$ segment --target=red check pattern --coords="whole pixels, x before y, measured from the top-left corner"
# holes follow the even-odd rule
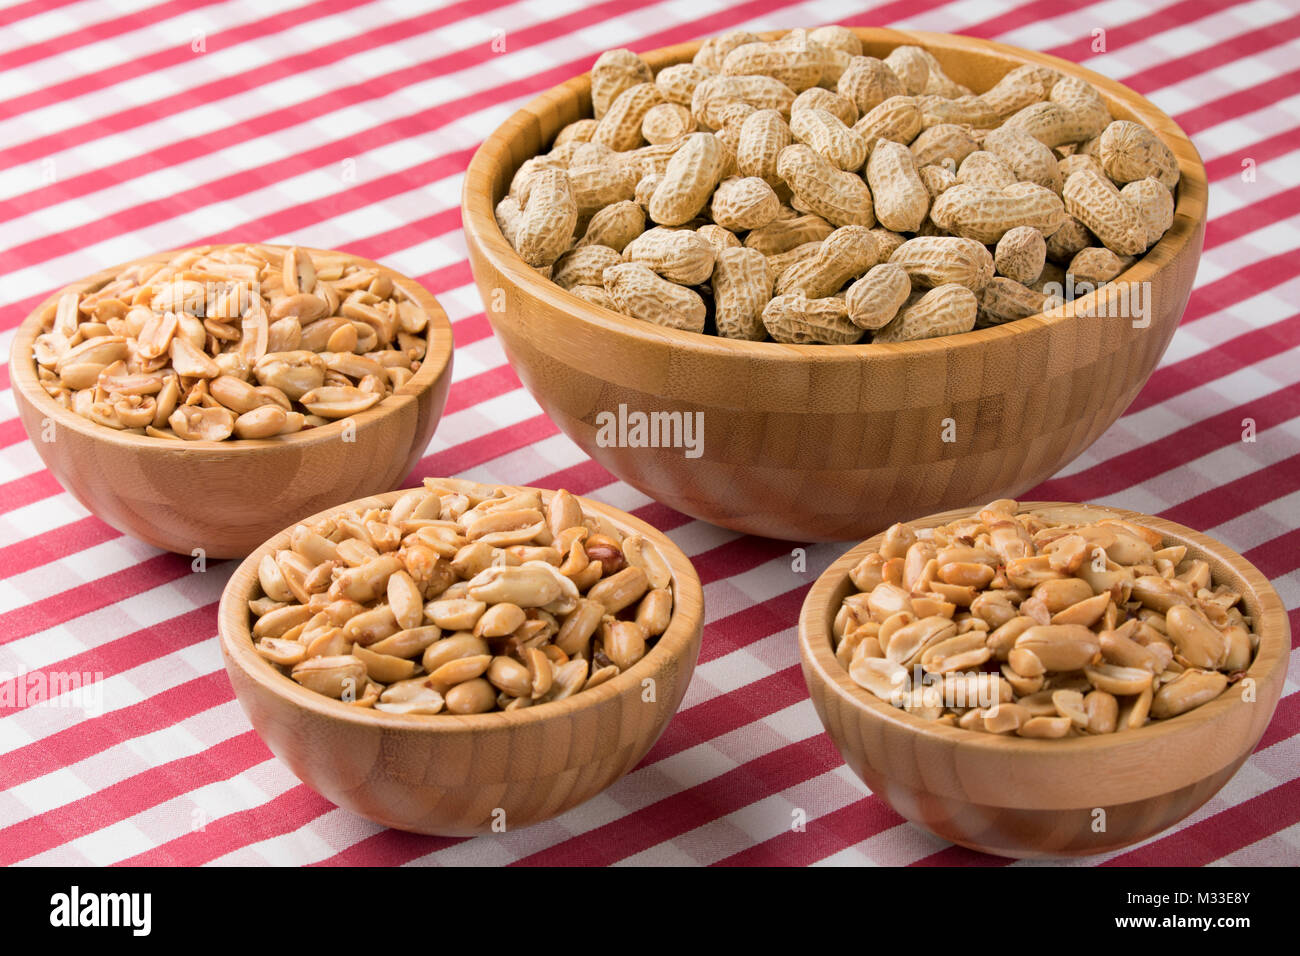
[[[1197,527],[1242,552],[1275,582],[1300,633],[1300,184],[1300,11],[1291,0],[1104,2],[1085,0],[898,0],[891,2],[752,0],[463,0],[435,5],[384,0],[26,0],[0,8],[0,349],[6,356],[18,322],[50,291],[80,276],[151,251],[213,241],[263,240],[348,249],[415,276],[440,298],[455,323],[456,377],[446,415],[415,473],[568,488],[631,510],[669,532],[697,564],[709,612],[701,662],[683,708],[644,763],[611,790],[561,818],[532,828],[473,840],[432,839],[381,829],[334,807],[297,781],[254,735],[233,697],[214,640],[216,603],[233,563],[193,573],[188,558],[156,552],[89,516],[44,469],[16,418],[7,365],[0,368],[0,689],[11,692],[0,714],[0,862],[35,864],[1004,864],[943,843],[907,825],[844,767],[805,697],[792,630],[807,585],[843,548],[812,546],[806,572],[792,571],[789,544],[739,536],[683,517],[616,481],[559,433],[522,388],[488,329],[458,233],[460,176],[475,146],[525,99],[584,69],[607,47],[652,48],[742,26],[755,29],[834,22],[968,33],[1065,56],[1131,85],[1175,117],[1195,140],[1213,181],[1205,253],[1187,315],[1164,361],[1129,411],[1081,458],[1026,497],[1113,502]],[[1224,790],[1182,825],[1144,845],[1080,864],[1288,864],[1300,860],[1300,695],[1289,681],[1275,719],[1255,753]],[[22,699],[13,692],[34,673],[97,674],[103,699],[86,710]]]

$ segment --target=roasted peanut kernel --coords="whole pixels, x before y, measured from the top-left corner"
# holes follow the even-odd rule
[[[316,657],[297,663],[292,670],[292,678],[306,688],[336,699],[343,699],[349,695],[354,699],[362,689],[362,682],[366,676],[366,667],[362,661],[351,655]]]
[[[635,566],[629,566],[613,575],[604,578],[590,589],[588,595],[591,600],[598,601],[604,605],[608,613],[615,614],[639,600],[650,587],[645,571]]]
[[[1193,668],[1185,671],[1173,680],[1164,684],[1155,693],[1150,705],[1150,713],[1153,718],[1161,719],[1178,715],[1212,700],[1225,690],[1229,681],[1225,675],[1216,671],[1207,671]]]
[[[524,624],[526,617],[524,610],[517,605],[509,603],[500,603],[488,608],[474,625],[473,632],[476,637],[489,638],[505,637],[515,631]]]
[[[986,732],[1002,734],[1016,732],[1032,718],[1026,708],[1012,703],[998,703],[992,708],[984,712],[982,718],[983,728]]]
[[[302,661],[306,655],[307,648],[298,641],[278,638],[263,638],[256,643],[257,652],[263,657],[275,664],[292,667]]]
[[[256,652],[297,682],[352,705],[393,713],[426,714],[511,710],[559,699],[600,685],[638,662],[673,620],[673,570],[658,548],[641,534],[627,534],[602,515],[588,515],[574,496],[557,492],[547,504],[534,489],[502,488],[439,478],[398,498],[390,507],[371,499],[354,510],[292,529],[289,546],[260,559],[257,570],[258,593],[248,601]],[[494,534],[529,532],[525,543],[493,545]]]
[[[1057,716],[1053,717],[1045,716],[1032,717],[1017,729],[1018,736],[1033,738],[1061,738],[1067,736],[1073,722],[1067,717]]]
[[[555,645],[571,657],[586,653],[587,647],[606,610],[604,605],[597,601],[584,598],[579,600],[578,605],[564,620],[555,639]]]
[[[589,662],[582,659],[574,659],[555,667],[550,688],[544,693],[533,698],[544,702],[565,699],[582,689],[585,685],[589,672]]]
[[[920,657],[921,666],[928,672],[941,674],[977,668],[991,657],[991,652],[987,645],[984,631],[971,631],[930,644]]]
[[[547,507],[547,520],[549,529],[553,537],[558,538],[567,528],[582,527],[582,511],[577,499],[567,491],[562,489],[553,495]]]
[[[1228,638],[1212,625],[1203,613],[1187,605],[1170,607],[1166,616],[1168,634],[1177,652],[1188,666],[1211,670],[1218,668],[1225,662],[1228,651]]]
[[[542,562],[530,562],[519,566],[495,566],[485,569],[468,582],[467,591],[470,597],[479,602],[508,603],[524,608],[541,607],[559,599],[563,593],[566,580],[557,570]]]
[[[888,658],[910,668],[921,661],[923,652],[931,647],[956,636],[956,625],[949,619],[938,616],[930,616],[905,624],[890,635],[885,651]]]
[[[626,565],[626,559],[618,542],[601,534],[590,534],[584,543],[584,547],[589,561],[600,564],[602,576],[610,576],[621,570]]]
[[[639,534],[631,534],[622,542],[622,549],[627,563],[640,568],[644,571],[650,588],[665,589],[671,585],[671,571],[667,563],[649,541]]]
[[[444,708],[444,698],[440,692],[428,686],[427,680],[416,678],[392,684],[380,692],[378,703],[373,704],[376,710],[393,713],[414,714],[437,714]]]
[[[908,675],[906,668],[889,658],[863,657],[854,659],[849,668],[849,673],[853,680],[879,698],[890,702],[901,701],[901,696],[906,690]]]
[[[463,714],[474,714],[487,712],[496,706],[496,691],[488,681],[479,676],[455,685],[444,693],[445,706],[448,713]]]
[[[259,618],[252,631],[254,638],[268,637],[273,638],[280,637],[287,631],[296,626],[303,624],[313,616],[310,608],[299,605],[288,605],[268,612]]]
[[[648,637],[658,636],[666,630],[671,619],[672,603],[671,592],[666,588],[654,588],[645,594],[638,605],[635,620],[643,629]]]
[[[497,688],[513,697],[525,697],[532,695],[532,682],[529,670],[525,665],[510,657],[498,656],[493,658],[485,674],[487,680]]]
[[[431,674],[447,663],[462,658],[489,654],[489,647],[485,640],[463,633],[455,633],[429,644],[422,657],[422,667]]]
[[[464,599],[443,599],[432,601],[425,608],[425,618],[445,630],[455,631],[472,629],[487,608],[486,603],[480,600]]]
[[[180,253],[161,265],[131,267],[96,293],[65,295],[49,321],[49,331],[38,338],[34,357],[68,392],[68,407],[110,428],[142,428],[152,437],[218,440],[229,438],[270,440],[376,404],[387,394],[387,386],[376,388],[373,372],[380,367],[367,356],[349,354],[358,343],[353,321],[360,321],[367,332],[364,351],[396,356],[395,369],[411,375],[426,346],[412,335],[427,327],[428,318],[390,279],[340,257],[318,280],[306,251],[253,245],[236,245]],[[318,353],[326,349],[347,350],[347,367],[326,364]],[[344,326],[353,332],[347,344],[335,332]],[[368,291],[361,292],[355,281],[367,275]]]
[[[369,646],[369,650],[378,653],[403,658],[413,658],[422,655],[424,651],[441,637],[441,629],[431,625],[400,631]]]
[[[364,646],[355,645],[351,653],[365,664],[369,678],[380,686],[411,678],[416,673],[417,665],[413,661],[390,655],[378,653]]]
[[[430,686],[441,691],[445,696],[451,687],[479,678],[487,669],[493,658],[489,653],[456,658],[440,666],[429,674],[428,681]]]
[[[900,523],[894,525],[886,531],[879,553],[885,559],[904,557],[911,546],[917,540],[914,530],[909,526]]]
[[[1179,545],[1166,545],[1161,535],[1132,521],[1112,518],[1086,523],[1018,511],[1016,501],[1002,500],[951,524],[920,531],[899,524],[881,536],[879,548],[863,557],[848,575],[859,591],[844,598],[831,627],[836,659],[861,687],[917,715],[974,731],[1052,738],[1126,731],[1181,714],[1217,696],[1249,667],[1257,642],[1235,590],[1214,582],[1209,563]],[[942,693],[962,691],[964,702],[926,700],[926,688],[911,686],[915,666],[942,676]],[[992,700],[1011,701],[1016,709],[1000,714]],[[979,669],[1000,661],[1001,678]],[[989,696],[970,700],[983,684]]]
[[[627,670],[646,654],[646,633],[643,627],[634,621],[611,620],[602,630],[602,642],[605,655],[621,670]]]
[[[1085,673],[1094,688],[1119,696],[1129,696],[1141,693],[1151,686],[1153,676],[1150,670],[1142,668],[1123,667],[1111,664],[1099,664],[1094,667],[1085,668]]]
[[[401,628],[395,618],[391,607],[381,604],[353,616],[343,625],[342,630],[347,639],[363,645],[369,645],[398,632]]]

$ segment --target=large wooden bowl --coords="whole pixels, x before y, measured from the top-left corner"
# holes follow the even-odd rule
[[[804,676],[820,719],[845,760],[872,790],[909,821],[947,840],[987,853],[1013,857],[1078,856],[1113,851],[1150,837],[1183,819],[1219,791],[1248,757],[1272,718],[1284,683],[1291,645],[1288,619],[1276,591],[1255,567],[1222,544],[1181,525],[1122,509],[1030,501],[1021,507],[1045,513],[1086,510],[1097,517],[1120,516],[1153,528],[1210,564],[1214,578],[1240,591],[1260,637],[1257,654],[1247,673],[1254,699],[1244,699],[1245,682],[1230,686],[1219,698],[1177,717],[1111,735],[1055,740],[1038,740],[1000,736],[939,725],[896,708],[854,683],[832,652],[831,625],[843,598],[855,590],[847,575],[860,559],[879,545],[880,535],[857,546],[833,564],[810,589],[799,619],[799,649]],[[970,508],[911,521],[913,527],[932,527],[972,513]]]
[[[258,585],[257,564],[266,552],[288,546],[289,528],[260,547],[238,567],[223,594],[219,611],[220,645],[235,693],[258,735],[296,776],[333,803],[383,825],[429,834],[461,836],[522,827],[554,817],[602,792],[634,768],[659,737],[682,701],[700,651],[704,595],[690,560],[664,534],[629,514],[588,499],[581,499],[584,511],[605,516],[623,533],[639,532],[650,540],[671,566],[675,604],[669,627],[641,661],[609,681],[565,699],[516,711],[472,715],[398,715],[347,705],[301,687],[258,655],[252,644],[247,603]],[[369,499],[389,505],[403,492],[392,492]],[[355,502],[326,510],[308,521],[357,506]]]
[[[488,138],[473,158],[464,184],[463,220],[472,267],[492,325],[523,384],[561,429],[611,472],[650,496],[692,516],[743,532],[802,540],[857,540],[901,519],[1017,494],[1052,475],[1094,441],[1132,401],[1164,352],[1186,305],[1203,243],[1207,180],[1196,149],[1171,119],[1131,89],[1067,61],[982,40],[942,34],[859,28],[867,53],[881,57],[898,44],[920,44],[933,52],[953,79],[981,92],[1020,63],[1042,63],[1090,81],[1102,92],[1116,117],[1136,120],[1155,130],[1179,158],[1181,173],[1173,228],[1118,281],[1048,317],[1038,316],[954,337],[894,345],[802,346],[727,340],[659,327],[592,305],[554,285],[524,263],[501,234],[492,212],[521,162],[547,147],[562,126],[590,114],[589,77],[580,76],[534,99]],[[617,414],[621,405],[631,412],[703,412],[703,455],[688,459],[680,448],[621,448],[597,441],[601,413]],[[1150,323],[1141,329],[1125,317],[1081,317],[1102,312],[1132,282],[1149,291]],[[699,44],[693,42],[644,55],[653,68],[691,59]]]
[[[200,548],[207,558],[242,557],[293,519],[343,501],[396,488],[424,452],[443,411],[451,381],[453,339],[450,322],[435,298],[416,282],[377,263],[354,256],[354,260],[387,276],[429,314],[427,357],[415,375],[382,402],[351,418],[351,431],[341,421],[268,440],[180,441],[124,433],[95,423],[56,403],[40,386],[32,350],[34,341],[65,291],[94,291],[135,262],[168,260],[178,253],[174,250],[116,266],[61,289],[35,309],[20,326],[11,350],[13,390],[24,427],[43,461],[62,485],[88,510],[121,532],[163,549],[190,555]]]

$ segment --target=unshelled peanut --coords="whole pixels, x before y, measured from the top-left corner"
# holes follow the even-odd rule
[[[868,55],[854,30],[834,25],[764,37],[741,29],[705,40],[692,60],[654,69],[634,51],[613,50],[598,57],[591,75],[593,115],[564,125],[548,152],[521,162],[494,211],[502,233],[527,263],[583,299],[652,322],[739,339],[803,343],[899,342],[1014,321],[1061,305],[1056,289],[1073,298],[1113,280],[1172,228],[1178,198],[1179,160],[1159,134],[1137,122],[1112,117],[1106,96],[1085,79],[1036,63],[1012,68],[985,88],[973,90],[951,79],[936,55],[920,45],[899,45],[882,58]]]

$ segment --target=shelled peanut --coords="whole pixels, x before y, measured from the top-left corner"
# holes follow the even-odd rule
[[[578,498],[561,489],[545,501],[539,490],[485,485],[457,479],[425,479],[424,487],[402,495],[391,507],[367,506],[293,529],[288,546],[263,557],[257,569],[261,594],[249,601],[256,652],[304,687],[353,705],[404,714],[475,713],[531,707],[597,686],[636,664],[670,625],[674,602],[671,570],[662,555],[642,534],[623,534],[602,516],[585,513]]]
[[[593,116],[562,128],[549,152],[525,161],[495,211],[503,232],[527,263],[586,300],[656,324],[732,338],[797,343],[901,342],[957,333],[1037,314],[1113,280],[1171,226],[1179,167],[1171,151],[1147,127],[1113,118],[1100,94],[1089,83],[1040,65],[1019,66],[980,94],[953,81],[930,51],[901,45],[883,59],[867,56],[856,33],[840,26],[791,31],[776,41],[739,30],[706,40],[692,62],[666,66],[657,72],[629,49],[603,53],[592,68]],[[768,267],[760,269],[730,249],[754,250]],[[952,257],[964,263],[951,280],[942,273]],[[901,264],[909,281],[903,287],[895,270],[872,271]]]
[[[911,713],[971,730],[1045,739],[1111,733],[1174,717],[1212,700],[1244,675],[1259,643],[1237,590],[1213,580],[1210,565],[1150,528],[1117,518],[1071,520],[1018,511],[1016,501],[998,500],[969,518],[928,530],[897,523],[886,532],[878,549],[864,557],[849,574],[856,591],[844,599],[833,625],[836,657],[856,684]]]
[[[183,251],[168,261],[135,264],[91,291],[65,293],[50,312],[33,348],[39,379],[46,392],[60,404],[105,427],[159,438],[193,440],[268,439],[346,418],[378,404],[412,378],[426,355],[428,315],[389,275],[339,252],[312,257],[305,249],[239,245]]]

